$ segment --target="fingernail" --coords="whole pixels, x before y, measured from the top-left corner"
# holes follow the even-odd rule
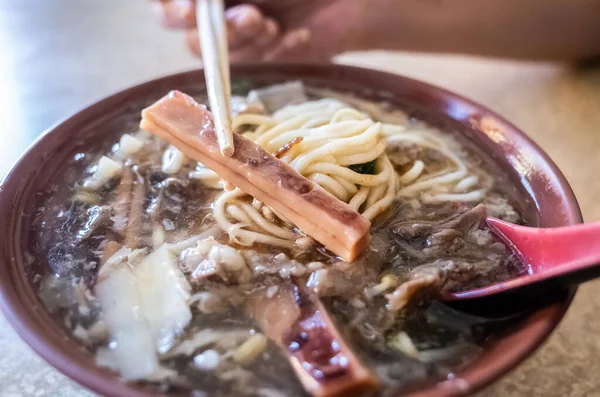
[[[233,17],[233,21],[236,26],[241,30],[250,29],[248,28],[253,28],[262,21],[262,15],[256,10],[252,8],[243,11]]]

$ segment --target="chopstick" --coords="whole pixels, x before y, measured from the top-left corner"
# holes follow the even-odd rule
[[[198,29],[209,101],[215,124],[215,129],[220,150],[224,156],[232,156],[234,152],[230,102],[231,90],[229,63],[227,44],[227,33],[224,15],[224,5],[223,0],[198,0],[196,13]]]

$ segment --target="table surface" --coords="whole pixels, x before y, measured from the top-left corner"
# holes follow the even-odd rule
[[[162,30],[155,23],[147,0],[128,0],[78,1],[0,0],[0,147],[0,174],[4,174],[19,155],[43,130],[81,107],[119,89],[154,77],[197,67],[199,62],[187,53],[179,34]],[[525,131],[554,159],[571,184],[580,203],[586,221],[600,220],[600,159],[600,70],[577,70],[562,65],[542,63],[525,63],[444,56],[372,52],[342,55],[337,61],[406,75],[444,87],[473,99],[496,111]],[[600,294],[594,293],[600,282],[589,283],[581,287],[565,319],[543,347],[516,370],[482,392],[478,396],[554,397],[573,396],[600,397]],[[0,314],[0,396],[89,396],[93,395],[52,368],[25,345]]]

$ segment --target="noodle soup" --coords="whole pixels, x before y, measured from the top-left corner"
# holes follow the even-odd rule
[[[482,221],[488,214],[518,224],[522,218],[511,187],[484,159],[453,136],[407,116],[398,109],[294,82],[252,91],[247,96],[233,98],[235,131],[253,141],[371,221],[371,244],[353,263],[345,262],[303,232],[281,213],[222,181],[216,173],[143,130],[126,133],[106,153],[82,153],[79,157],[90,165],[70,186],[59,186],[56,197],[69,196],[67,202],[51,202],[36,220],[37,244],[32,256],[51,270],[41,279],[40,296],[47,307],[85,347],[96,353],[97,364],[111,368],[128,381],[147,382],[162,391],[177,391],[197,395],[283,396],[364,394],[385,395],[429,378],[442,379],[478,355],[488,334],[476,330],[486,328],[484,319],[465,317],[434,300],[441,292],[476,287],[513,277],[525,271],[514,255],[487,230]]]

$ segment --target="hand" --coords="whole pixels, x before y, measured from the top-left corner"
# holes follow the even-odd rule
[[[359,48],[361,40],[360,18],[369,0],[248,0],[243,4],[235,5],[227,9],[225,15],[227,26],[231,62],[270,60],[303,61],[326,61],[336,54]],[[155,6],[165,27],[186,30],[186,41],[191,51],[200,56],[200,47],[195,12],[195,0],[155,0]]]

